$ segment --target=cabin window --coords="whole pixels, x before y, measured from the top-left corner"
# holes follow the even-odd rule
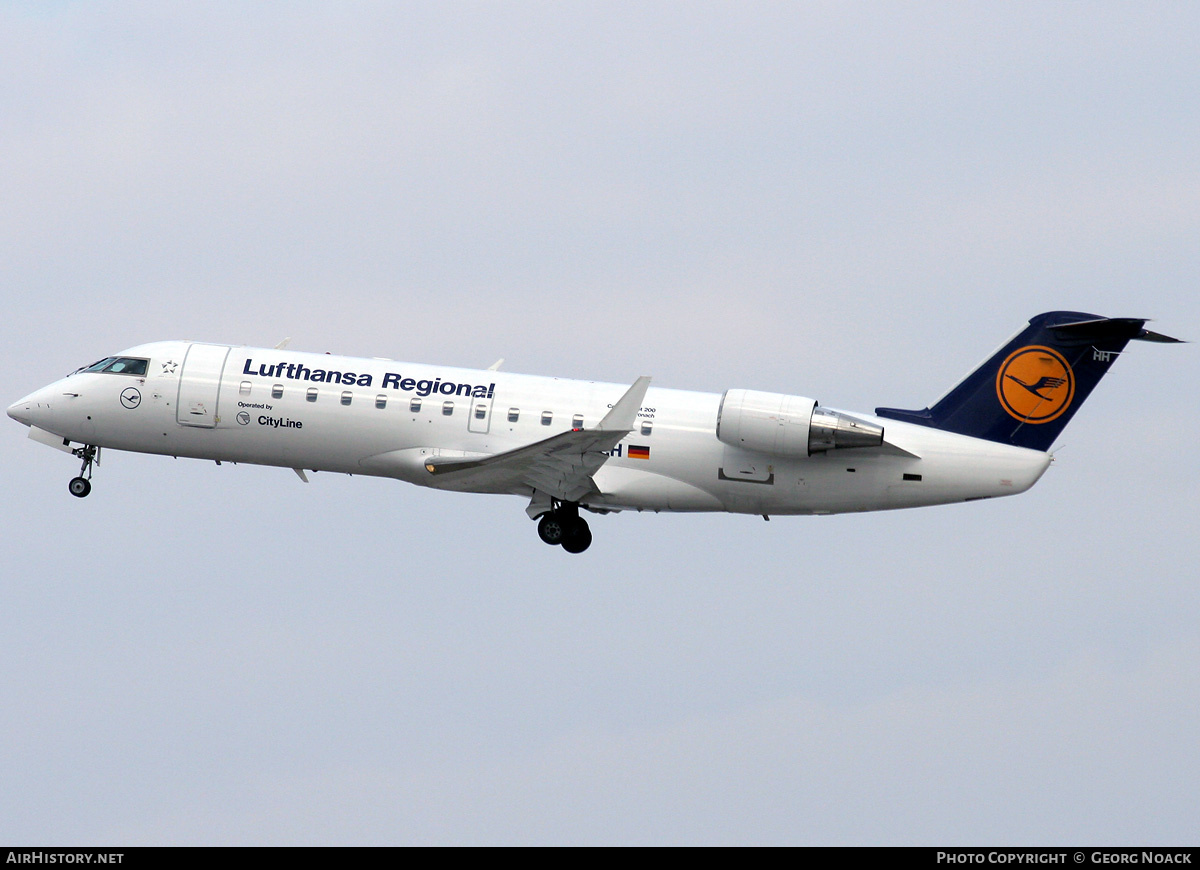
[[[386,408],[387,402],[387,394],[378,394],[375,400],[375,407],[378,409],[382,409]]]
[[[443,405],[443,409],[442,413],[446,416],[451,416],[454,411],[454,401],[446,401]]]
[[[252,383],[248,381],[242,381],[239,386],[239,394],[243,396],[247,396],[251,395]]]
[[[510,408],[508,412],[507,418],[510,423],[514,423],[518,422],[519,418],[519,408]]]
[[[273,399],[281,399],[283,396],[284,389],[282,384],[276,384],[272,386],[271,395]]]
[[[353,395],[352,391],[343,391],[340,398],[341,404],[344,406],[348,406],[352,403]]]
[[[641,422],[640,431],[642,436],[651,436],[653,425],[652,421],[645,420]]]
[[[541,417],[541,424],[544,426],[548,426],[552,424],[553,415],[551,411],[543,411]]]
[[[421,408],[421,398],[412,398],[410,402],[410,412],[415,413],[420,412]]]
[[[476,419],[481,420],[485,419],[487,414],[487,405],[482,403],[476,405],[474,414]]]
[[[572,417],[572,429],[582,429],[584,419],[582,415],[577,414]]]
[[[315,387],[309,387],[306,392],[306,400],[309,402],[316,402],[318,394],[318,389]]]

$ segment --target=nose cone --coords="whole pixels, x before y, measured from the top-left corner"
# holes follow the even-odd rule
[[[31,418],[30,416],[31,404],[28,399],[23,399],[7,407],[7,412],[8,416],[26,425],[31,425]]]
[[[43,427],[50,420],[51,408],[47,390],[42,390],[31,394],[7,407],[7,415],[25,425]]]

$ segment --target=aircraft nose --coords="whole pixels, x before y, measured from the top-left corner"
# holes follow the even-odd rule
[[[50,403],[42,390],[29,395],[7,407],[7,415],[21,423],[32,426],[47,420],[50,414]]]
[[[8,416],[26,425],[30,425],[30,403],[24,399],[10,405],[7,409]]]

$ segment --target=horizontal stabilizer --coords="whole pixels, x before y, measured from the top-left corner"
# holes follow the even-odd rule
[[[1168,336],[1148,330],[1143,329],[1138,335],[1133,337],[1137,340],[1160,343],[1186,343],[1185,340]]]
[[[1064,339],[1086,341],[1096,340],[1103,341],[1122,337],[1128,340],[1139,340],[1163,343],[1183,343],[1182,340],[1146,330],[1144,326],[1146,320],[1133,318],[1097,318],[1089,320],[1062,324],[1051,327],[1054,333]]]

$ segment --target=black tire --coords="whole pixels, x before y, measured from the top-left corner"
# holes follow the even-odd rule
[[[79,498],[87,497],[91,490],[91,484],[86,478],[80,477],[75,477],[69,483],[69,490],[72,495]]]
[[[552,546],[561,544],[565,540],[568,530],[568,523],[564,518],[554,513],[544,514],[538,524],[538,534],[544,542]]]
[[[570,553],[576,554],[581,553],[588,549],[592,541],[592,536],[586,520],[578,519],[575,526],[562,542],[563,549]]]

